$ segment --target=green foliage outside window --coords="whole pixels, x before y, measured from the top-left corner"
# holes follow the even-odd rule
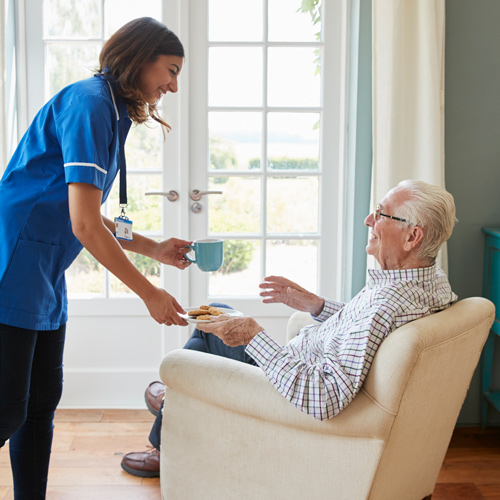
[[[223,264],[219,272],[225,274],[241,271],[247,268],[253,257],[255,250],[255,243],[247,240],[226,240],[224,243],[224,259]]]
[[[279,158],[268,158],[268,168],[274,170],[318,170],[318,161],[314,159],[310,158],[294,158],[283,157]],[[249,161],[249,169],[260,169],[260,158],[254,158]]]

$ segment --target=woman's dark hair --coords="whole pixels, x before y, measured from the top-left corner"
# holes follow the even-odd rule
[[[99,72],[104,74],[108,71],[112,75],[118,87],[117,92],[123,99],[127,105],[130,117],[135,123],[142,123],[151,118],[170,130],[170,126],[159,115],[156,105],[148,104],[139,86],[140,70],[145,63],[155,62],[160,55],[172,55],[184,58],[184,48],[178,37],[162,23],[150,17],[141,17],[133,20],[123,26],[111,36],[102,48],[99,59]]]

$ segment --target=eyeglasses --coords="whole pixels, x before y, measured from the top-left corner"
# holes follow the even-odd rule
[[[376,221],[380,219],[380,217],[384,217],[409,224],[413,224],[405,219],[381,213],[381,205],[377,204],[375,209],[373,213],[374,221]]]

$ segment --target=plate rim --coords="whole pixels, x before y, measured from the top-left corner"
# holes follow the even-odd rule
[[[212,320],[197,320],[196,317],[191,317],[187,314],[182,314],[182,315],[179,316],[183,317],[187,321],[194,324],[199,323],[210,323],[214,321]],[[212,306],[225,311],[232,311],[236,314],[232,314],[231,316],[239,317],[244,316],[242,312],[238,310],[226,307]],[[184,309],[187,313],[191,310],[194,310],[199,309],[199,306],[192,306],[188,307],[184,307]],[[217,316],[213,317],[216,318]]]

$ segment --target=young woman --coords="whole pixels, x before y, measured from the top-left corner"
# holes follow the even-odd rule
[[[121,226],[102,216],[100,208],[108,196],[116,176],[120,171],[121,205],[126,203],[124,144],[132,122],[139,124],[154,119],[168,130],[169,126],[158,114],[157,103],[165,93],[177,91],[177,81],[184,59],[183,46],[175,34],[162,24],[151,18],[139,18],[125,25],[108,40],[101,51],[99,72],[91,78],[72,84],[61,91],[40,110],[22,139],[8,166],[0,183],[0,448],[10,438],[10,452],[16,500],[27,500],[45,498],[54,414],[62,392],[62,362],[67,312],[67,300],[64,273],[83,247],[143,300],[155,321],[169,325],[188,325],[178,314],[185,312],[172,295],[152,284],[137,270],[126,256],[124,249],[139,253],[181,269],[188,267],[184,247],[192,242],[172,238],[159,243],[134,232],[132,240],[115,238],[128,224]]]

